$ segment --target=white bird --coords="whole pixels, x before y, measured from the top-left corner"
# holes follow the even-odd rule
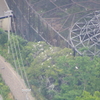
[[[78,69],[77,65],[76,67],[75,65],[75,69]]]

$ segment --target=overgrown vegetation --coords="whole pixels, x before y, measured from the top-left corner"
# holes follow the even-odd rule
[[[10,90],[8,86],[6,86],[2,79],[1,74],[0,76],[0,94],[3,98],[5,100],[13,100],[12,95],[10,92]],[[6,44],[8,40],[7,36],[7,32],[6,34],[1,28],[0,31],[0,54],[4,55],[4,54],[6,51],[6,45],[8,44]],[[1,68],[0,70],[2,70]],[[6,55],[5,54],[5,56],[6,56]]]
[[[2,79],[1,74],[0,76],[0,94],[3,98],[3,100],[13,100],[13,99],[8,86],[6,86]]]
[[[10,43],[5,43],[2,45],[0,45],[0,52],[8,61],[12,63],[13,67],[14,65],[14,61],[12,58],[12,52],[15,56],[16,55],[16,50],[15,52],[13,40],[15,41],[16,47],[17,49],[17,45],[16,38],[18,39],[20,48],[21,51],[20,51],[24,60],[24,66],[27,72],[27,73],[32,90],[37,100],[99,100],[100,98],[100,57],[94,57],[92,58],[85,56],[84,57],[80,56],[73,57],[73,52],[71,49],[67,48],[62,48],[50,46],[46,44],[46,43],[42,41],[36,42],[28,42],[20,37],[19,36],[11,35],[11,39],[14,51],[9,53],[8,55],[7,50],[7,46]],[[17,56],[14,57],[17,63]],[[18,56],[19,58],[19,53]],[[20,57],[19,60],[20,62]]]

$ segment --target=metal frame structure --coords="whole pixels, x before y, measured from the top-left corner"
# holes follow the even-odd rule
[[[71,31],[70,40],[73,47],[80,55],[90,55],[88,56],[96,55],[100,56],[100,11],[94,11],[94,12],[89,14],[85,16],[75,23],[74,24]]]
[[[72,35],[73,31],[75,34],[74,30],[76,26],[76,23],[79,27],[79,24],[78,24],[80,21],[86,19],[86,20],[89,24],[87,18],[84,17],[83,19],[81,18],[86,15],[87,17],[92,13],[100,10],[100,0],[11,0],[6,0],[11,10],[12,9],[13,11],[15,16],[17,32],[18,33],[22,34],[23,37],[28,40],[34,40],[34,36],[35,38],[39,36],[40,36],[42,40],[43,40],[49,44],[56,46],[66,47],[70,47],[75,49],[78,53],[83,55],[85,51],[83,52],[79,50],[79,46],[77,47],[75,43],[72,41],[76,40],[74,39],[74,35]],[[83,39],[80,39],[82,44],[81,48],[86,50],[88,48],[84,46]],[[95,53],[94,54],[93,51],[88,55],[96,55],[99,53],[95,51],[94,51]],[[89,27],[91,26],[87,25],[84,24],[84,28],[85,30],[85,26]],[[92,18],[90,20],[92,21],[94,17],[90,15]],[[90,50],[91,47],[88,46]],[[95,27],[94,23],[92,26],[94,25]],[[84,21],[82,22],[84,23]],[[80,25],[82,25],[81,23]],[[77,32],[76,34],[78,34]],[[82,37],[81,35],[80,37]],[[90,38],[89,36],[88,38]],[[79,40],[78,42],[80,42]],[[94,45],[94,42],[93,43]]]

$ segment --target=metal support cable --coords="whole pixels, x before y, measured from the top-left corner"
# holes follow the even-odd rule
[[[11,50],[14,61],[14,64],[17,72],[18,74],[18,70],[17,66],[18,66],[15,59],[14,50],[12,45],[11,40],[9,40],[10,42]]]
[[[12,49],[12,54],[13,54],[14,62],[15,62],[16,71],[18,72],[17,63],[16,63],[16,57],[17,57],[18,65],[20,70],[20,69],[21,75],[22,76],[22,71],[21,71],[20,63],[19,64],[18,53],[17,53],[16,46],[15,46],[15,42],[13,38],[11,39],[11,33],[10,33],[10,29],[11,29],[11,16],[13,15],[11,14],[12,11],[7,11],[7,14],[8,14],[8,23],[10,24],[8,25],[8,42],[10,41],[10,46],[8,46],[8,54],[10,52],[10,46],[11,46],[11,49]],[[15,55],[14,55],[14,51],[15,51]],[[15,56],[16,56],[16,57]]]
[[[14,61],[14,64],[17,72],[18,74],[17,64],[15,58],[14,51],[10,37],[10,30],[11,26],[10,19],[10,15],[8,13],[8,24],[9,22],[8,29],[8,41],[9,43],[10,41],[10,46],[8,45],[8,54],[10,50],[10,47],[11,45],[11,50]]]
[[[12,43],[14,48],[16,59],[17,57],[16,61],[17,59],[18,65],[17,69],[20,73],[22,78],[23,78],[23,73],[22,73],[20,61],[18,57],[18,53],[16,44],[14,39],[12,36]],[[18,69],[19,66],[19,71]],[[13,36],[13,32],[12,35]]]
[[[23,77],[25,75],[26,80],[28,88],[29,87],[30,88],[29,82],[27,77],[26,72],[25,70],[23,61],[20,48],[19,43],[17,38],[16,38],[18,49],[21,61],[24,73]],[[14,22],[14,18],[12,18],[13,22],[14,29],[15,33],[15,35],[17,35],[16,32],[16,28]]]

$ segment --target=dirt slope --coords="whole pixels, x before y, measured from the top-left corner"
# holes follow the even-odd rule
[[[5,62],[5,59],[4,58],[0,56],[0,72],[5,82],[9,87],[11,91],[15,98],[15,100],[36,100],[30,95],[29,91],[28,93],[24,92],[22,92],[22,89],[26,89],[26,87],[24,83],[23,79],[21,79],[21,78],[14,70],[9,63]]]

